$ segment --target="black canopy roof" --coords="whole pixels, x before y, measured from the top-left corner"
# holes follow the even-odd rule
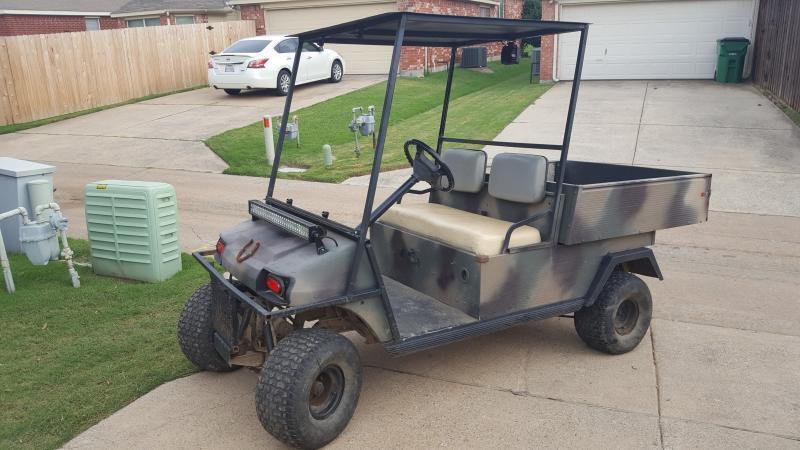
[[[579,31],[586,29],[587,23],[472,17],[402,12],[392,12],[369,17],[333,26],[296,34],[301,40],[315,42],[372,45],[393,45],[401,18],[405,16],[406,20],[405,37],[402,45],[436,47],[458,47],[537,36]]]

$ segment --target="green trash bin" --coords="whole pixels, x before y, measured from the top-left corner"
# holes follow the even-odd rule
[[[742,82],[745,57],[750,42],[747,38],[739,37],[718,39],[717,52],[718,58],[715,77],[716,81],[723,83],[737,83]]]

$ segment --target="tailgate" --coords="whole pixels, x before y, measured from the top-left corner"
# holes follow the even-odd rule
[[[559,238],[559,242],[568,245],[641,233],[704,222],[708,219],[711,178],[711,174],[687,174],[677,176],[594,184],[574,185],[564,185],[565,203]]]

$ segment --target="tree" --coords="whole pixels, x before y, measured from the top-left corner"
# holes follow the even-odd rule
[[[522,17],[524,19],[541,19],[541,0],[524,0],[523,4]]]
[[[523,0],[522,19],[534,19],[538,20],[541,19],[541,0]],[[535,38],[523,39],[523,42],[533,45],[535,47],[540,47],[540,37],[533,37]]]

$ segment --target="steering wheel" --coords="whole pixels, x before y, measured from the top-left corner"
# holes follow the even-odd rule
[[[431,189],[423,191],[409,191],[413,193],[423,193],[428,192],[433,189],[445,192],[452,190],[454,183],[453,175],[451,170],[442,160],[439,154],[431,147],[419,140],[415,139],[410,139],[404,145],[405,156],[413,170],[414,177],[421,181],[425,181],[431,185]],[[413,145],[416,149],[415,155],[412,159],[409,148]],[[447,186],[442,188],[441,179],[443,176],[447,178]],[[433,160],[433,161],[422,155],[427,153]]]

